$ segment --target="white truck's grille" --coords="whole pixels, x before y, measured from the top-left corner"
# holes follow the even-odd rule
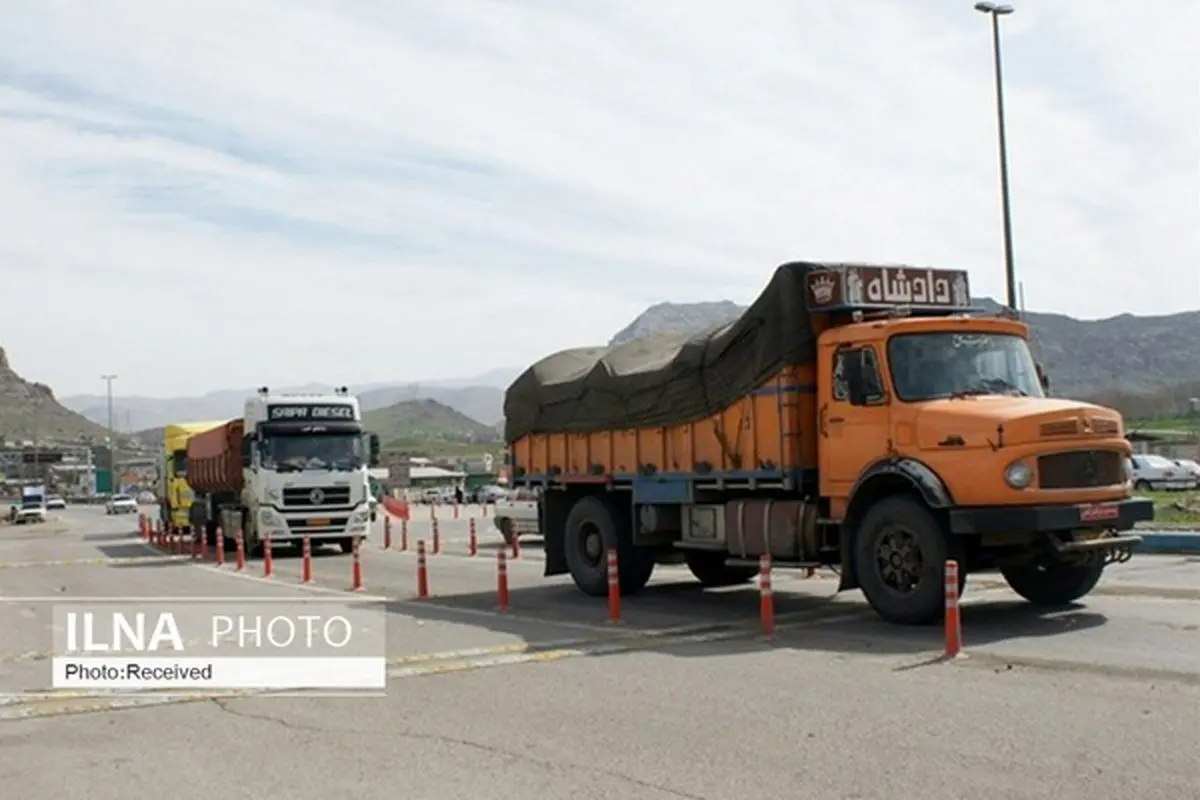
[[[312,508],[346,506],[350,505],[350,487],[325,487],[285,488],[282,495],[284,508]]]

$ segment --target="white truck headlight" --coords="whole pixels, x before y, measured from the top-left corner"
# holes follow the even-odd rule
[[[1033,470],[1027,462],[1023,461],[1016,461],[1009,464],[1004,471],[1004,480],[1011,488],[1018,489],[1023,489],[1028,487],[1031,483],[1033,479]]]

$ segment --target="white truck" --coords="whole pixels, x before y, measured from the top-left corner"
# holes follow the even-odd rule
[[[370,530],[371,500],[369,468],[378,463],[379,437],[364,431],[359,403],[344,386],[331,395],[278,394],[265,387],[246,400],[243,417],[189,437],[187,444],[187,481],[194,493],[191,525],[203,525],[213,542],[218,524],[230,538],[241,525],[248,554],[257,552],[265,540],[299,545],[307,535],[314,546],[337,543],[345,553],[352,550],[355,540],[368,537]]]

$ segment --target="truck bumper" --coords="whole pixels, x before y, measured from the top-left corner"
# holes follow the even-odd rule
[[[1153,520],[1154,508],[1152,499],[1133,498],[1122,501],[1084,505],[969,508],[956,508],[949,511],[950,533],[960,535],[982,535],[1021,532],[1063,532],[1084,529],[1131,530],[1137,522]]]

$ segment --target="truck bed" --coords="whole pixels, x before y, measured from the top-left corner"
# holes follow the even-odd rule
[[[814,366],[810,363],[788,366],[769,381],[708,418],[692,423],[590,432],[535,433],[521,437],[510,445],[514,478],[527,480],[550,479],[568,482],[670,475],[708,480],[729,479],[737,480],[778,479],[782,474],[816,468],[816,406]]]
[[[239,418],[212,429],[194,435],[188,440],[187,447],[188,465],[187,482],[194,491],[204,493],[236,492],[241,490],[243,482],[242,444],[244,428],[243,420]]]

